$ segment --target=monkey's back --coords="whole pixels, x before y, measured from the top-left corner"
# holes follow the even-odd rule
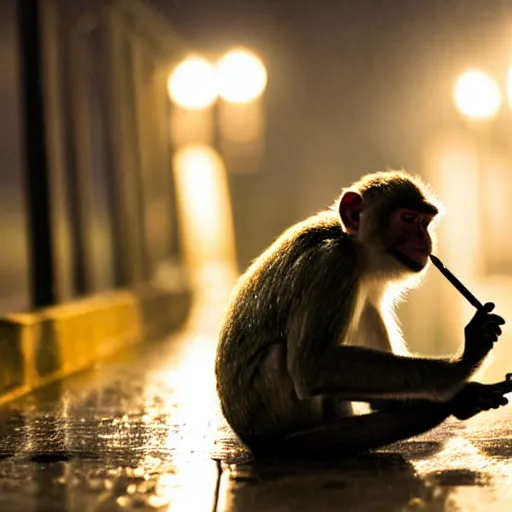
[[[229,411],[235,401],[243,416],[251,417],[251,400],[249,396],[254,374],[259,368],[270,347],[276,344],[286,347],[286,331],[289,314],[296,301],[302,297],[306,284],[317,278],[322,269],[317,268],[315,256],[324,249],[330,251],[340,249],[340,245],[352,244],[343,233],[337,211],[326,210],[299,223],[286,230],[277,240],[254,261],[238,282],[234,290],[220,330],[216,361],[217,390],[225,414],[230,424]]]

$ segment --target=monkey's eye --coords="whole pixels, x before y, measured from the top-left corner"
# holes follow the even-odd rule
[[[402,221],[409,224],[414,222],[416,218],[416,214],[408,212],[404,213],[401,216]]]

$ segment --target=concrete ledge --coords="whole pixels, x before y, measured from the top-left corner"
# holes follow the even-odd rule
[[[0,405],[45,384],[91,366],[127,345],[151,338],[163,337],[184,322],[189,309],[190,297],[188,292],[169,292],[150,287],[137,291],[117,291],[29,313],[9,314],[0,319]]]

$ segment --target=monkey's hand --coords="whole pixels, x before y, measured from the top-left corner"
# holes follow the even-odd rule
[[[464,387],[449,403],[452,414],[459,420],[466,420],[481,412],[492,409],[496,409],[507,404],[509,400],[503,395],[512,391],[512,381],[507,380],[494,384],[483,384],[476,382],[469,382]]]
[[[502,333],[500,325],[505,323],[504,319],[497,315],[489,313],[494,309],[494,303],[486,303],[482,310],[477,311],[465,328],[465,341],[464,352],[462,358],[462,363],[472,366],[477,366],[486,356]]]

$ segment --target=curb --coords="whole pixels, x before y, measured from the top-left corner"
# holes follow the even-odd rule
[[[89,367],[129,345],[145,340],[163,337],[183,324],[190,307],[190,292],[169,292],[149,287],[138,291],[126,290],[111,292],[29,313],[9,314],[0,319],[0,405],[5,403],[48,383]]]

